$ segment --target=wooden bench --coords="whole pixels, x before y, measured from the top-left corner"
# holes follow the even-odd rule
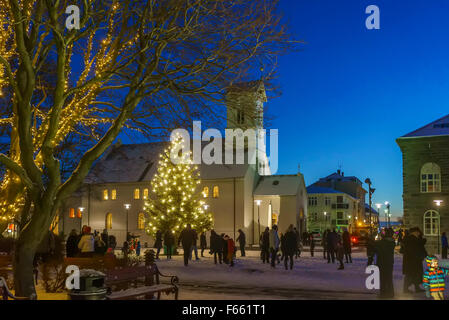
[[[156,294],[159,301],[162,293],[168,294],[173,293],[176,301],[178,298],[178,285],[179,280],[177,276],[170,276],[164,275],[160,272],[155,264],[152,265],[132,267],[117,268],[113,270],[108,270],[106,273],[105,283],[108,288],[108,295],[105,297],[109,300],[124,300],[137,299],[142,297],[145,299],[153,299],[155,293]],[[160,284],[160,277],[170,278],[170,284]],[[140,287],[137,287],[140,278],[144,278],[144,286]],[[129,288],[130,283],[134,284],[134,288]]]
[[[83,258],[73,257],[71,258],[64,258],[64,268],[70,265],[74,265],[78,267],[80,269],[92,269],[96,270],[101,271],[105,270],[105,262],[103,258],[101,257]]]
[[[4,277],[0,277],[0,297],[4,300],[12,299],[15,300],[30,300],[26,297],[18,297],[11,293],[10,289],[8,287],[7,282]]]
[[[8,279],[8,275],[12,273],[13,273],[13,256],[11,255],[1,255],[0,253],[0,276],[6,278],[4,279]],[[38,283],[38,269],[34,266],[33,271],[36,284]]]

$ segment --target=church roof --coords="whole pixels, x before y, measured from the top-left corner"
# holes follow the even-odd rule
[[[273,175],[271,176],[262,176],[254,192],[254,195],[281,195],[297,195],[301,186],[304,182],[302,175]]]
[[[132,144],[114,145],[108,151],[93,167],[85,180],[86,183],[124,183],[131,182],[150,181],[157,170],[159,155],[167,145],[167,142],[153,142],[155,143]],[[201,179],[206,180],[233,178],[244,177],[248,171],[249,165],[245,164],[226,165],[214,164],[209,165],[201,164],[198,167]]]
[[[403,138],[423,137],[434,136],[440,136],[449,135],[449,115],[447,115],[430,123],[405,135],[400,138]]]
[[[312,185],[312,186],[307,187],[307,193],[310,194],[326,194],[335,193],[342,194],[345,192],[340,191],[330,188],[315,186]]]

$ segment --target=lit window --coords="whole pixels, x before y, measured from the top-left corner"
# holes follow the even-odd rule
[[[82,218],[82,211],[79,207],[77,210],[77,218]]]
[[[106,189],[104,190],[103,191],[103,200],[108,200],[109,196],[108,195],[108,190]]]
[[[143,199],[148,199],[149,193],[148,187],[147,189],[146,187],[143,191]]]
[[[144,213],[139,213],[138,218],[138,228],[139,230],[143,230],[145,227],[145,218]]]
[[[111,200],[116,200],[117,198],[117,194],[116,189],[112,189],[111,192]]]
[[[203,197],[205,198],[209,197],[209,189],[208,187],[204,187],[203,190]]]
[[[441,179],[440,168],[437,164],[433,163],[427,163],[422,166],[421,171],[421,192],[425,193],[436,192],[440,192],[441,190]]]
[[[74,208],[70,208],[69,213],[69,218],[75,218],[75,209]]]
[[[107,213],[106,215],[105,224],[105,229],[109,229],[108,230],[112,229],[112,215],[111,213]]]
[[[440,217],[438,212],[434,210],[428,210],[424,215],[424,235],[429,236],[438,236],[439,234]]]
[[[218,186],[214,186],[213,189],[213,196],[214,198],[218,198],[219,196],[219,188]]]
[[[136,188],[134,191],[134,199],[140,199],[140,189]]]

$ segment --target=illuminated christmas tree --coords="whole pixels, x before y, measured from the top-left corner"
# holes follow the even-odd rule
[[[184,141],[182,137],[178,136],[173,140],[168,148],[160,156],[157,172],[151,181],[152,193],[149,200],[145,204],[145,210],[149,218],[146,227],[147,234],[154,236],[158,230],[162,230],[163,235],[166,231],[170,231],[177,235],[185,228],[188,223],[199,233],[210,229],[212,225],[213,221],[212,215],[205,212],[203,208],[204,202],[200,200],[202,194],[197,191],[197,187],[200,182],[200,175],[197,167],[193,165],[190,152],[186,152],[182,154],[177,153],[183,145]]]

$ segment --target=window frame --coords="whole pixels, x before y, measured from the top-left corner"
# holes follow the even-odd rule
[[[219,186],[214,186],[213,189],[213,198],[219,198],[219,192],[220,194],[219,190]]]
[[[111,192],[111,200],[117,200],[117,191],[116,189],[112,189]]]
[[[425,236],[439,236],[440,234],[440,215],[438,211],[431,209],[425,212],[423,216],[423,232]],[[427,227],[427,224],[429,224],[429,227]],[[426,221],[429,220],[431,221]]]
[[[108,230],[112,230],[112,224],[113,222],[112,217],[112,213],[108,212],[105,217],[105,229]]]
[[[432,162],[428,162],[421,166],[420,173],[420,183],[419,187],[421,193],[437,193],[441,192],[441,169],[439,165]],[[433,191],[429,191],[429,187],[431,187]],[[438,178],[434,177],[438,174]]]
[[[138,215],[137,228],[139,230],[144,230],[145,228],[145,214],[142,212],[141,211]]]
[[[140,188],[135,188],[133,194],[133,199],[136,200],[140,200]]]

